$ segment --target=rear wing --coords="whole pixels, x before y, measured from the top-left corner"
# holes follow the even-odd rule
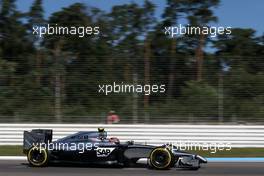
[[[28,150],[34,146],[34,145],[46,143],[45,144],[52,142],[52,133],[53,131],[49,129],[34,129],[30,131],[24,131],[23,138],[23,152],[26,153],[27,153]]]

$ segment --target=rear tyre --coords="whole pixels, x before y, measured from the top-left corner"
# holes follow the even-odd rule
[[[36,167],[43,167],[47,165],[48,163],[49,157],[48,159],[48,154],[47,150],[39,148],[40,147],[32,147],[29,151],[27,155],[27,158],[30,165]]]
[[[162,147],[157,147],[159,148],[156,148],[150,153],[149,162],[150,167],[161,170],[168,169],[174,164],[174,158],[172,153],[167,149]]]

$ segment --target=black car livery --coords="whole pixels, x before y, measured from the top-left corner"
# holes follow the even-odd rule
[[[198,155],[192,154],[177,150],[171,150],[172,146],[163,145],[159,146],[136,144],[132,141],[129,141],[122,143],[116,138],[107,138],[107,134],[102,127],[97,130],[99,131],[91,131],[79,132],[54,141],[52,141],[52,130],[42,129],[35,129],[31,131],[24,131],[23,151],[27,156],[29,164],[33,166],[40,167],[47,166],[52,163],[73,163],[96,164],[117,164],[126,167],[137,163],[141,159],[145,159],[147,162],[146,166],[156,169],[168,169],[172,167],[199,169],[201,163],[207,163],[206,159]]]

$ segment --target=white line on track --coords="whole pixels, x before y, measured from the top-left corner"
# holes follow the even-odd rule
[[[20,160],[27,160],[26,156],[0,156],[0,160],[17,160],[15,161]]]
[[[264,158],[207,158],[210,163],[213,162],[264,162]],[[6,159],[6,161],[10,160],[21,161],[26,161],[27,159],[27,157],[25,156],[0,156],[0,160],[5,161]],[[147,161],[147,159],[145,158],[143,158],[139,160],[138,163],[146,163]]]

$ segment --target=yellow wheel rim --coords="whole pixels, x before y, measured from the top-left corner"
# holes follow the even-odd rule
[[[47,151],[45,149],[41,149],[40,153],[41,152],[43,152],[44,156],[44,160],[42,162],[38,163],[37,164],[34,160],[33,162],[31,158],[33,152],[36,150],[38,150],[39,152],[40,149],[36,147],[34,147],[30,149],[28,153],[27,157],[30,163],[34,166],[42,166],[46,163],[48,156]]]
[[[164,169],[166,168],[170,165],[172,158],[170,152],[165,148],[157,148],[155,149],[151,152],[150,159],[151,164],[156,168],[160,169]],[[159,166],[155,164],[157,163],[153,163],[154,158],[153,157],[155,156],[153,156],[156,151],[161,151],[166,153],[168,157],[167,159],[167,163],[163,166]]]

